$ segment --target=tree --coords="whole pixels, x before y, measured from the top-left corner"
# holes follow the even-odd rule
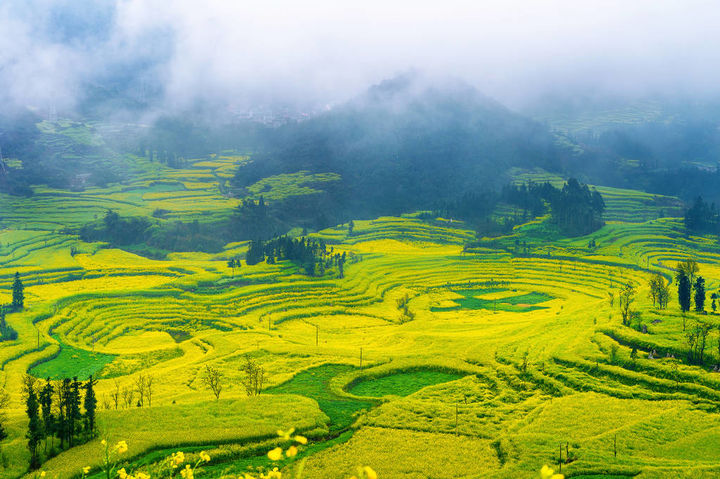
[[[45,438],[45,450],[47,450],[47,438],[55,436],[55,419],[52,412],[52,400],[54,389],[50,378],[46,378],[46,382],[39,395],[39,402],[42,413],[43,435]]]
[[[698,312],[704,312],[705,308],[705,301],[706,297],[705,286],[705,281],[702,276],[698,276],[694,285],[695,295],[694,294],[695,310]]]
[[[39,406],[35,389],[35,379],[26,374],[24,381],[25,385],[26,403],[26,412],[29,420],[28,425],[28,429],[26,435],[28,441],[27,445],[30,452],[30,470],[37,470],[40,466],[40,460],[38,452],[38,445],[42,437],[42,429],[39,414]]]
[[[6,429],[6,417],[5,413],[9,405],[9,396],[4,389],[5,388],[0,387],[0,443],[9,436],[8,435]],[[2,454],[0,450],[0,455]]]
[[[676,270],[676,278],[679,279],[680,272],[686,275],[691,285],[694,284],[695,277],[699,271],[698,263],[694,260],[690,259],[685,260],[677,263]]]
[[[77,377],[74,377],[71,384],[69,400],[69,406],[67,419],[68,425],[68,437],[70,446],[76,445],[75,444],[76,435],[81,431],[82,418],[81,409],[81,392],[80,394],[81,384]]]
[[[113,401],[115,410],[117,410],[119,405],[120,395],[120,386],[117,380],[115,380],[114,383],[115,388],[114,389],[110,394]]]
[[[704,352],[706,347],[708,335],[712,328],[711,325],[697,321],[693,326],[686,334],[686,338],[688,343],[688,358],[691,363],[703,364],[704,360]]]
[[[205,370],[202,377],[202,381],[212,392],[215,396],[218,401],[219,397],[223,388],[223,375],[221,371],[217,368],[213,367],[209,365],[205,365]]]
[[[649,283],[650,288],[649,295],[653,302],[654,307],[656,305],[661,309],[666,309],[670,296],[669,286],[661,275],[657,274],[650,278]]]
[[[632,314],[631,306],[635,299],[635,289],[631,282],[628,282],[623,288],[620,292],[619,296],[619,300],[620,310],[622,318],[622,324],[625,326],[629,326],[633,315]]]
[[[69,444],[69,439],[68,435],[70,429],[68,424],[71,396],[71,382],[69,378],[65,378],[59,384],[56,389],[56,393],[58,398],[58,413],[56,423],[56,430],[60,439],[61,447],[62,448],[67,440]]]
[[[246,390],[248,396],[255,396],[259,395],[262,389],[264,381],[264,369],[259,365],[260,364],[246,355],[246,363],[241,369],[244,375],[241,381]]]
[[[125,407],[126,408],[130,408],[133,404],[134,399],[134,395],[135,389],[131,386],[125,386],[123,389],[122,394],[123,400]]]
[[[235,270],[236,268],[240,268],[241,266],[241,262],[240,258],[234,257],[229,259],[227,264],[230,269],[231,267],[233,276],[234,278]]]
[[[689,277],[681,270],[678,275],[678,299],[681,310],[683,314],[690,310],[691,298],[691,283]],[[683,319],[683,330],[685,330],[685,322]]]
[[[254,265],[264,261],[265,257],[264,252],[264,245],[263,241],[259,240],[254,240],[250,242],[248,250],[246,254],[246,264],[250,266],[250,265]]]
[[[143,407],[146,394],[146,380],[145,375],[139,374],[135,381],[135,386],[139,397],[137,402],[138,407]]]
[[[18,309],[24,308],[24,287],[22,282],[20,278],[19,272],[16,272],[14,281],[13,285],[12,298],[12,304],[13,308]]]
[[[84,405],[85,411],[85,430],[89,438],[90,437],[94,436],[96,426],[95,422],[97,402],[96,396],[94,390],[94,385],[98,382],[92,378],[91,374],[89,378],[86,382],[84,387],[85,391]]]
[[[152,407],[153,385],[153,376],[148,375],[146,378],[145,394],[147,401],[148,407]]]
[[[349,224],[348,222],[348,235],[351,236],[353,235],[354,227],[355,225],[353,220],[350,220]]]

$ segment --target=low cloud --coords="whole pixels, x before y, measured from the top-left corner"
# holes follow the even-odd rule
[[[677,94],[716,95],[720,81],[720,31],[715,24],[720,15],[720,3],[709,1],[522,1],[369,1],[352,4],[312,0],[304,2],[279,1],[257,2],[217,0],[133,0],[97,1],[75,0],[7,0],[0,4],[0,98],[7,111],[17,106],[72,111],[94,92],[122,93],[143,102],[152,96],[152,106],[161,110],[190,108],[201,105],[233,109],[262,104],[314,106],[346,100],[382,79],[412,69],[463,79],[499,101],[518,106],[551,92],[605,92],[617,95]]]

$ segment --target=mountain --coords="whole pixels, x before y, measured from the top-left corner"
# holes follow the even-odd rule
[[[333,201],[348,214],[355,217],[365,217],[433,207],[438,201],[453,199],[484,186],[499,186],[507,181],[506,171],[512,167],[541,167],[550,171],[559,171],[576,158],[571,150],[559,144],[554,134],[544,125],[515,113],[483,95],[471,86],[455,81],[433,82],[415,74],[407,74],[382,82],[348,103],[304,122],[286,125],[268,133],[263,150],[252,163],[239,169],[235,178],[235,186],[242,187],[268,176],[305,170],[312,172],[333,172],[342,175],[342,185]]]

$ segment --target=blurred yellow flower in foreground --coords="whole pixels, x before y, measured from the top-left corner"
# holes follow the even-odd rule
[[[205,451],[201,451],[199,455],[200,455],[201,460],[205,462],[210,462],[210,456]]]
[[[181,471],[181,476],[185,479],[193,479],[194,475],[193,470],[189,464]]]
[[[117,452],[120,454],[127,452],[128,448],[126,441],[122,440],[124,441],[119,441],[116,446]]]
[[[185,460],[184,453],[181,451],[172,454],[172,461],[174,465],[178,465],[184,462]]]
[[[555,474],[553,469],[552,469],[546,465],[544,466],[543,466],[540,472],[541,479],[564,479],[564,475],[560,474]]]
[[[275,448],[268,452],[268,458],[273,461],[277,461],[281,459],[282,457],[282,448],[278,447]]]

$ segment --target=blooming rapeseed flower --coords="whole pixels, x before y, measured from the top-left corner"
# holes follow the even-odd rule
[[[286,454],[287,457],[293,457],[296,455],[297,455],[298,450],[296,446],[292,446],[287,449]]]
[[[187,464],[185,468],[181,472],[181,476],[185,479],[194,479],[194,477],[193,470],[189,464]]]
[[[128,475],[123,467],[119,470],[118,471],[118,477],[121,479],[126,479]]]
[[[279,461],[282,457],[282,448],[278,447],[275,448],[268,452],[268,456],[270,460],[275,461]]]
[[[540,471],[541,479],[564,479],[564,475],[560,474],[554,474],[554,470],[549,467],[545,464]]]
[[[200,458],[205,462],[210,462],[210,456],[205,451],[201,451],[200,454]]]
[[[291,439],[291,435],[295,432],[295,428],[291,428],[287,431],[278,430],[277,432],[278,436],[284,439],[285,440],[289,440]]]
[[[151,479],[150,476],[150,475],[140,472],[138,472],[135,477],[137,478],[135,479]]]
[[[126,441],[122,440],[124,441],[119,441],[116,446],[118,454],[122,454],[126,452],[127,452],[128,448]]]
[[[83,468],[83,474],[88,474],[90,470],[90,468],[91,467],[87,466]]]
[[[183,452],[181,451],[176,452],[178,453],[173,453],[172,456],[172,461],[175,466],[179,465],[185,461],[185,457]]]
[[[377,479],[377,474],[373,469],[368,466],[365,466],[363,469],[368,479]]]
[[[307,444],[308,441],[306,437],[299,435],[298,435],[294,437],[294,440],[300,444],[304,445]]]

